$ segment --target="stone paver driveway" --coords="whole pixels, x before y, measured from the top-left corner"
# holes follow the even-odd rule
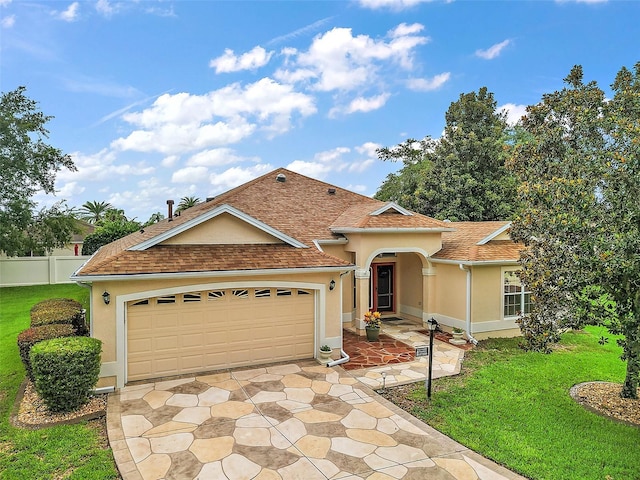
[[[310,362],[299,362],[126,387],[109,397],[107,422],[110,442],[123,479],[196,479],[314,480],[337,479],[350,480],[417,479],[482,480],[523,478],[487,460],[429,427],[388,402],[339,367],[329,368]]]

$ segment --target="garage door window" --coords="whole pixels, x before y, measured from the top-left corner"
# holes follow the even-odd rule
[[[187,293],[183,295],[183,302],[187,303],[192,302],[197,302],[201,301],[201,293],[197,292],[195,293]]]
[[[171,304],[176,303],[176,299],[175,295],[170,295],[172,296],[168,296],[158,297],[157,299],[157,303],[160,304]]]
[[[217,291],[212,291],[208,292],[208,299],[211,300],[219,300],[223,299],[225,295],[225,291],[219,290]]]
[[[141,300],[131,303],[131,306],[138,306],[149,305],[149,299],[144,299],[142,300]]]
[[[292,291],[289,289],[277,289],[277,296],[290,296],[292,295]]]
[[[247,289],[243,289],[239,290],[233,290],[232,293],[235,297],[242,298],[249,298],[249,293]]]
[[[266,298],[271,296],[271,290],[269,289],[256,289],[255,292],[255,297],[258,298]]]

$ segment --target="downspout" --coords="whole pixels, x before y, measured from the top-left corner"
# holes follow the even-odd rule
[[[349,361],[350,359],[349,355],[344,351],[343,346],[343,336],[342,317],[340,319],[340,348],[341,358],[331,361],[326,364],[327,367],[331,367],[345,363]],[[346,274],[350,271],[346,271],[340,274],[340,311],[342,316],[343,297],[343,292],[342,277]]]
[[[471,268],[465,267],[462,263],[458,265],[460,269],[466,272],[466,326],[467,338],[472,344],[477,345],[478,341],[472,336],[471,331]]]

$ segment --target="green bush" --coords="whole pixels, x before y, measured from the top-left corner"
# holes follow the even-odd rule
[[[86,337],[70,337],[42,341],[31,348],[30,359],[35,379],[35,387],[49,409],[55,412],[68,412],[78,408],[87,402],[99,377],[102,342],[98,339]]]
[[[32,381],[34,380],[30,359],[30,349],[36,344],[42,341],[57,338],[75,336],[77,331],[72,324],[54,324],[52,325],[45,325],[37,327],[33,327],[23,331],[18,335],[17,342],[19,349],[19,353],[27,374]]]
[[[33,306],[30,312],[31,321],[30,326],[36,327],[53,324],[72,324],[76,329],[78,335],[86,335],[88,332],[85,319],[84,311],[81,303],[71,299],[59,298],[54,298],[41,301]]]

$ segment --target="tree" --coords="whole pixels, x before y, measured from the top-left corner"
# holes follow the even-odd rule
[[[159,222],[165,218],[164,214],[161,213],[161,212],[157,212],[152,214],[147,222],[144,223],[144,226],[148,226]]]
[[[177,213],[192,207],[199,203],[200,201],[201,200],[197,197],[189,196],[181,198],[181,199],[176,209],[176,213]]]
[[[532,292],[533,302],[531,314],[520,318],[526,348],[549,351],[561,328],[582,325],[592,309],[584,309],[585,302],[600,305],[601,319],[613,333],[622,334],[623,359],[628,363],[622,396],[636,399],[640,371],[640,204],[640,194],[640,62],[633,73],[623,67],[613,85],[614,97],[609,102],[595,82],[584,83],[582,67],[576,65],[565,80],[566,86],[560,91],[544,95],[540,104],[528,107],[523,123],[524,135],[514,148],[508,164],[521,182],[518,191],[524,208],[513,224],[511,235],[527,247],[521,258],[523,280]]]
[[[97,224],[104,216],[107,211],[112,208],[111,204],[105,201],[88,201],[84,203],[79,211],[80,218],[92,224]]]
[[[483,86],[479,91],[460,95],[459,100],[451,104],[445,116],[446,126],[442,138],[435,140],[428,137],[420,141],[411,139],[392,148],[384,148],[377,150],[381,160],[403,161],[404,165],[398,173],[389,175],[377,193],[375,198],[386,201],[393,200],[405,207],[436,218],[457,221],[469,220],[473,221],[507,219],[512,217],[516,209],[516,187],[514,177],[504,167],[505,149],[510,133],[506,120],[506,114],[496,111],[496,103],[492,94]]]
[[[91,255],[104,245],[108,244],[140,229],[141,227],[140,223],[134,220],[129,220],[124,217],[119,217],[114,220],[102,220],[93,233],[86,236],[83,243],[82,251],[82,255]]]
[[[34,212],[36,205],[32,198],[39,190],[47,194],[54,193],[55,177],[57,172],[64,168],[76,170],[72,160],[60,150],[44,143],[49,133],[45,126],[53,117],[45,115],[37,109],[37,103],[25,96],[26,87],[19,87],[15,90],[4,94],[0,98],[0,250],[11,256],[25,252],[26,249],[45,252],[68,242],[71,237],[67,216],[71,217],[71,211],[61,204],[50,208]]]

